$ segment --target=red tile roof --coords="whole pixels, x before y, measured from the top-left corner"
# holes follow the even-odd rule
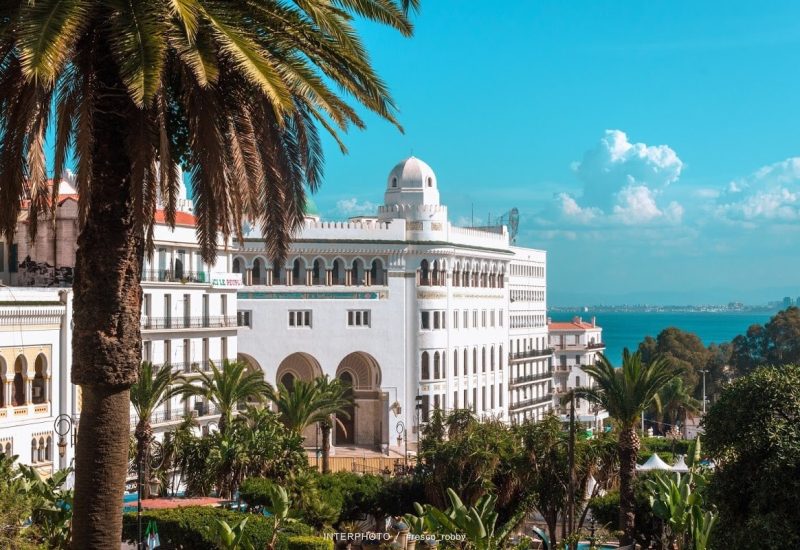
[[[178,211],[175,215],[175,224],[180,226],[184,226],[193,227],[196,225],[196,219],[194,215],[190,213]],[[155,214],[155,223],[166,223],[165,211],[161,210],[157,210]]]
[[[600,328],[600,327],[587,322],[579,321],[572,321],[570,322],[552,322],[548,323],[548,329],[551,331],[555,330],[576,331],[584,331],[586,330]]]

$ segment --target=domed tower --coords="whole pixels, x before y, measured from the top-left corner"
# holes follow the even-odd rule
[[[429,220],[446,221],[446,207],[441,205],[436,176],[431,167],[423,161],[412,156],[400,162],[391,170],[387,179],[386,189],[384,197],[384,205],[380,209],[380,215],[381,219],[402,218],[409,220]]]

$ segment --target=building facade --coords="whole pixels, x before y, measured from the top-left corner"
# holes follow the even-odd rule
[[[580,387],[594,387],[594,380],[582,370],[583,366],[595,364],[599,358],[598,354],[605,352],[605,345],[602,340],[602,328],[597,325],[594,316],[588,323],[580,317],[575,317],[569,322],[553,322],[548,319],[549,342],[554,354],[554,375],[556,384],[555,403],[565,417],[568,411],[568,405],[561,404],[560,400],[569,390]],[[576,398],[576,419],[582,423],[600,428],[608,416],[608,412],[582,398]]]
[[[334,435],[334,445],[356,445],[383,449],[400,448],[409,439],[415,442],[419,424],[427,421],[433,409],[471,408],[477,415],[504,419],[537,418],[553,407],[547,357],[546,296],[546,252],[512,246],[506,227],[464,228],[452,224],[440,199],[436,176],[428,165],[412,156],[393,167],[386,181],[384,203],[375,214],[339,222],[324,221],[311,213],[296,236],[285,265],[274,265],[268,260],[260,234],[250,232],[233,256],[232,271],[241,273],[245,284],[238,297],[239,313],[244,325],[239,332],[239,355],[265,371],[268,383],[290,385],[297,379],[309,380],[324,374],[353,384],[356,407]],[[519,292],[519,301],[511,302],[510,291]]]

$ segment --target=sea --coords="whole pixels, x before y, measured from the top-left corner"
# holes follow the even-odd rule
[[[621,360],[623,349],[627,347],[634,352],[647,335],[655,337],[664,329],[674,327],[697,334],[704,344],[728,342],[740,334],[744,334],[752,324],[764,324],[776,313],[772,312],[636,312],[594,312],[590,310],[571,313],[561,311],[548,313],[553,321],[571,321],[575,315],[588,322],[594,316],[598,325],[602,327],[602,337],[606,345],[606,355],[616,366]]]

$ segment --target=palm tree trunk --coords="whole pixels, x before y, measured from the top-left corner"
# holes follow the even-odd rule
[[[635,528],[635,498],[633,485],[640,443],[634,427],[626,427],[620,432],[619,441],[620,473],[620,517],[619,522],[623,535],[620,541],[621,546],[633,544],[633,540]]]
[[[136,457],[137,463],[137,468],[141,468],[141,478],[143,482],[141,489],[142,499],[150,498],[150,464],[149,449],[152,438],[152,431],[148,423],[141,419],[136,428],[135,435],[137,442],[137,453]]]
[[[330,459],[329,461],[331,446],[331,438],[332,426],[328,423],[321,423],[322,441],[322,473],[330,473]]]
[[[135,224],[132,207],[131,160],[128,156],[126,125],[120,115],[130,109],[130,103],[106,44],[98,44],[93,69],[97,84],[93,113],[92,178],[87,216],[78,241],[74,282],[74,319],[72,381],[81,388],[79,433],[76,452],[72,549],[119,549],[121,538],[122,499],[127,472],[130,425],[129,388],[136,379],[141,358],[140,323],[141,293],[140,282],[143,251],[143,230]]]

